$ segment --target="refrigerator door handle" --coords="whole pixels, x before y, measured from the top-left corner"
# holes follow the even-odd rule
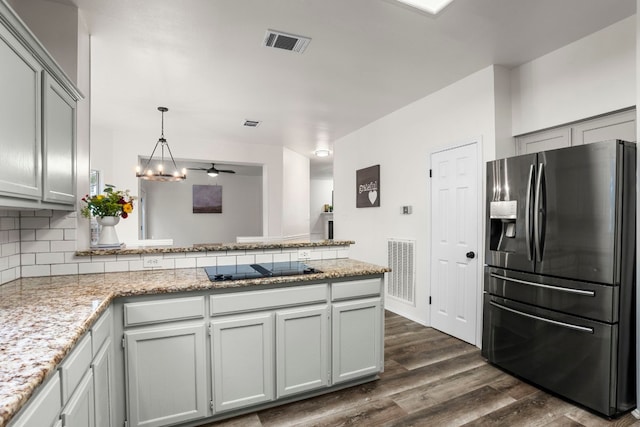
[[[527,190],[525,206],[525,223],[526,231],[525,235],[527,251],[528,260],[531,261],[533,260],[532,242],[531,243],[532,235],[533,231],[531,225],[531,199],[533,194],[534,178],[534,173],[535,165],[530,165],[529,176],[527,184]]]
[[[491,273],[490,276],[497,279],[515,283],[527,285],[546,289],[579,295],[586,296],[595,297],[595,292],[593,291],[583,290],[571,288],[567,288],[556,286],[537,283],[518,279],[508,277],[493,273]]]
[[[538,262],[542,261],[542,245],[541,240],[542,234],[541,211],[544,207],[542,205],[542,190],[544,171],[544,164],[540,162],[536,185],[534,208],[534,237],[536,257]]]
[[[530,318],[555,325],[574,330],[594,334],[594,329],[589,327],[581,326],[559,321],[554,320],[530,314],[526,313],[506,307],[497,303],[490,301],[489,303],[493,306],[500,309],[511,312],[515,314]]]

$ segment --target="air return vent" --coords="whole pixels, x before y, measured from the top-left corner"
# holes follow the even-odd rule
[[[272,30],[267,30],[264,40],[263,45],[267,47],[272,47],[300,53],[304,52],[311,40],[310,38],[281,32]]]
[[[415,304],[415,240],[388,239],[388,265],[393,271],[387,275],[387,295],[410,304]]]
[[[252,120],[245,120],[244,122],[244,126],[249,127],[256,127],[261,123],[260,121]]]

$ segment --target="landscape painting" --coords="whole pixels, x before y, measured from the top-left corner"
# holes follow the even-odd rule
[[[193,213],[222,213],[222,186],[216,185],[193,185]]]

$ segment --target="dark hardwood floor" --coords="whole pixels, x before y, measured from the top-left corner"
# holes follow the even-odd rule
[[[629,413],[615,420],[609,421],[527,384],[486,363],[477,348],[433,329],[425,327],[387,311],[385,318],[385,371],[377,381],[321,396],[207,425],[220,427],[299,426],[546,426],[640,426],[640,422]]]

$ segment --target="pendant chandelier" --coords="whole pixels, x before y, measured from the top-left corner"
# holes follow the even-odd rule
[[[170,182],[171,181],[181,181],[186,179],[186,171],[184,168],[180,173],[179,171],[168,144],[164,136],[164,113],[168,111],[168,108],[164,107],[158,107],[158,109],[161,113],[162,120],[161,129],[161,135],[156,144],[149,158],[142,169],[139,164],[136,169],[136,177],[146,180]],[[161,151],[161,155],[155,170],[153,169],[151,164],[154,155],[160,144]],[[169,167],[173,166],[173,172],[168,172],[165,166],[165,148],[168,153],[169,157],[167,160]],[[171,163],[168,162],[169,158],[171,159]]]

